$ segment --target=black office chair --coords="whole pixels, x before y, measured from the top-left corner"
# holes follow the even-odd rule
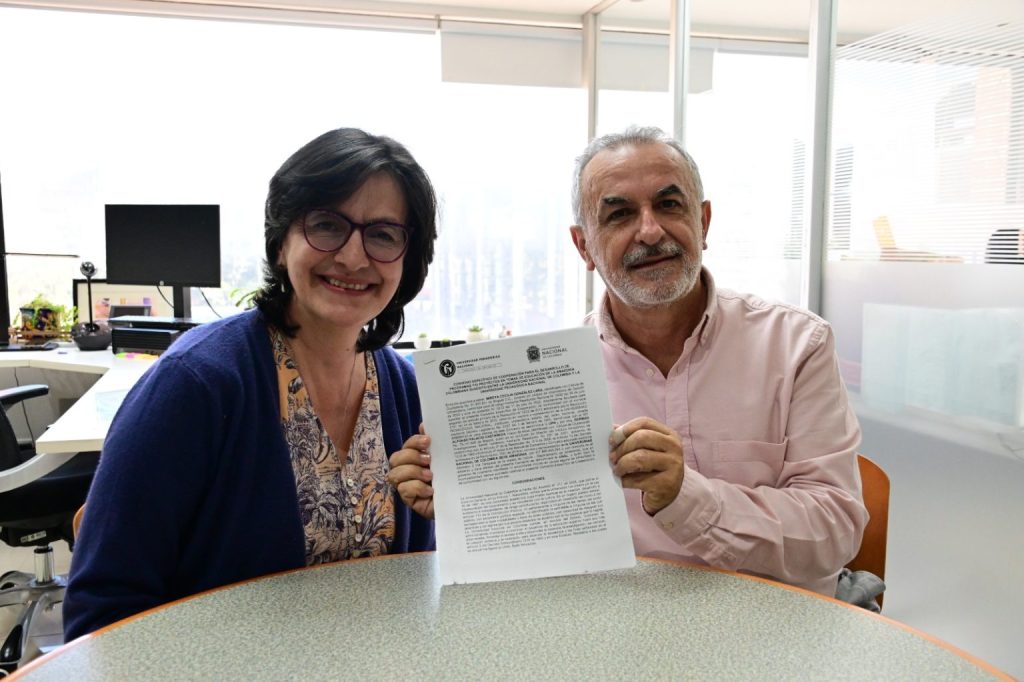
[[[11,570],[0,576],[0,611],[11,609],[17,610],[11,631],[0,633],[0,674],[5,675],[49,649],[63,643],[61,609],[67,577],[54,575],[52,541],[64,540],[73,548],[72,520],[76,511],[84,503],[99,457],[98,451],[78,454],[50,473],[0,493],[0,540],[13,547],[35,546],[35,574]],[[7,416],[8,409],[26,399],[47,395],[48,386],[36,384],[0,390],[0,404],[3,408],[0,420],[0,472],[9,472],[35,457],[34,443],[19,441]]]

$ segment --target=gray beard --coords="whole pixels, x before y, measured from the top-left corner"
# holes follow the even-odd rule
[[[694,258],[688,257],[681,245],[673,241],[665,241],[653,246],[640,244],[626,252],[623,257],[621,267],[614,270],[606,267],[604,263],[597,263],[599,271],[609,290],[624,303],[632,307],[648,308],[666,305],[680,300],[694,289],[700,276],[702,261],[699,251]],[[647,259],[659,255],[674,256],[681,255],[683,268],[681,273],[673,279],[646,278],[636,273],[631,273],[631,266],[641,263]]]

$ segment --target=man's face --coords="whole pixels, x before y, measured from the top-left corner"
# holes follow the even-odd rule
[[[677,151],[659,142],[601,151],[585,167],[582,178],[582,203],[585,225],[572,227],[573,240],[589,269],[598,271],[613,295],[630,307],[654,307],[674,303],[693,291],[699,279],[705,240],[710,220],[710,202],[699,203],[689,169]]]

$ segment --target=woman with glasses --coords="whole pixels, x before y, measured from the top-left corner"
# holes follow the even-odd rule
[[[338,129],[315,138],[288,159],[271,180],[265,211],[265,283],[256,298],[257,309],[191,330],[168,350],[127,396],[110,429],[79,532],[64,607],[65,638],[69,640],[145,609],[214,587],[281,570],[358,557],[434,549],[433,523],[406,508],[387,479],[388,457],[417,432],[421,418],[412,367],[386,345],[402,332],[404,306],[420,291],[433,255],[437,207],[430,180],[404,147],[392,140],[353,129]]]

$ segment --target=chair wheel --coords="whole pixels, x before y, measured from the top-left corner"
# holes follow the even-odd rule
[[[5,590],[28,585],[35,575],[19,571],[13,570],[0,575],[0,590]]]
[[[22,649],[21,645],[22,635],[22,624],[18,623],[11,631],[4,642],[0,646],[0,665],[7,666],[12,665],[16,666],[20,660],[22,655]]]

